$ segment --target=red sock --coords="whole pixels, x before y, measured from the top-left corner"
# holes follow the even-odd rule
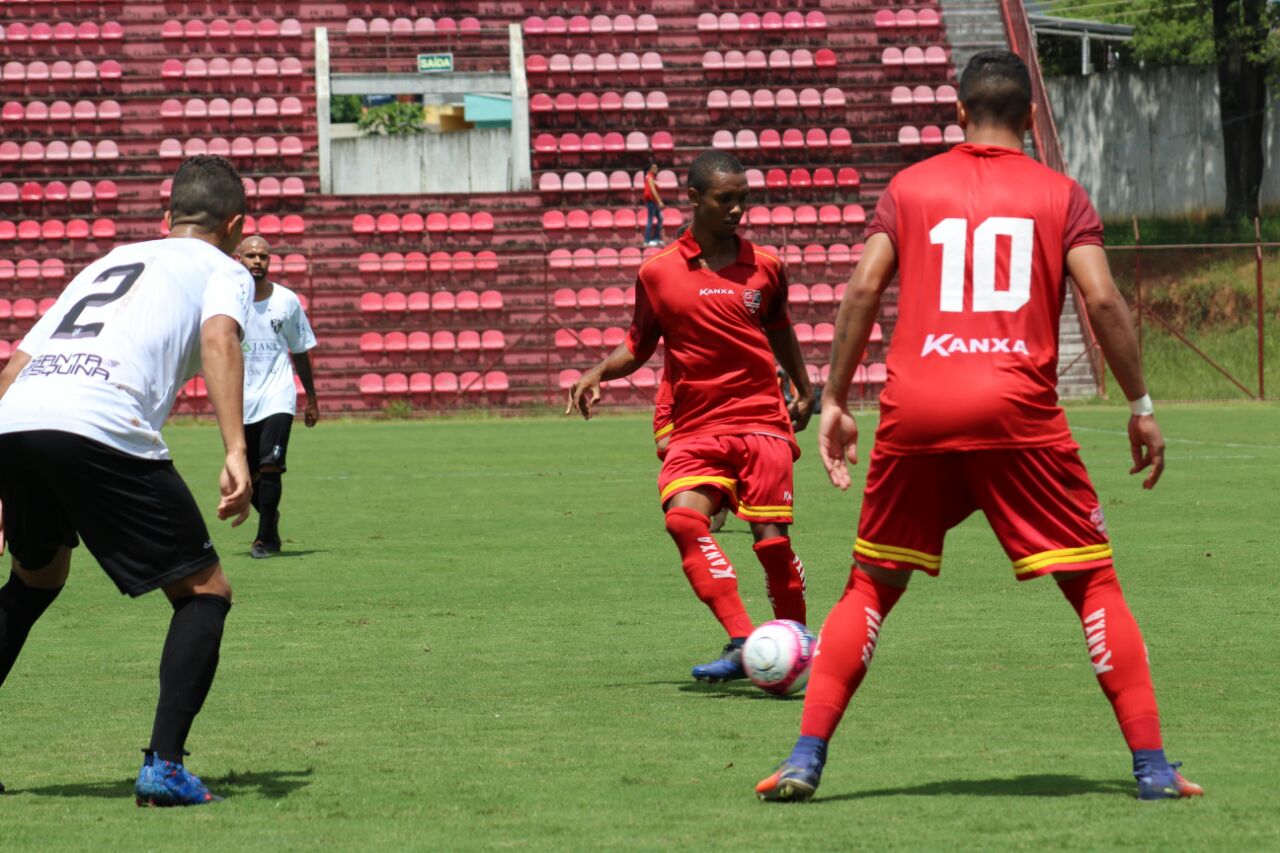
[[[836,729],[853,695],[864,677],[876,647],[882,622],[906,589],[881,584],[855,566],[843,596],[828,616],[822,628],[807,688],[801,723],[801,736],[814,736],[828,741]]]
[[[684,571],[696,595],[709,607],[731,638],[747,637],[754,627],[738,594],[736,574],[731,564],[710,532],[708,517],[693,509],[678,507],[666,512],[666,527],[680,552]]]
[[[790,537],[780,536],[756,542],[754,549],[766,575],[766,587],[775,618],[792,620],[806,624],[805,579],[803,565],[792,550]]]
[[[1127,605],[1114,570],[1108,568],[1090,571],[1060,583],[1061,590],[1081,618],[1093,668],[1103,692],[1111,703],[1125,739],[1131,750],[1162,749],[1162,741],[1159,717],[1145,646],[1140,629]]]

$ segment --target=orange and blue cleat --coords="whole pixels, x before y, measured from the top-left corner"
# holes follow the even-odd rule
[[[828,743],[820,738],[801,736],[789,758],[778,766],[772,774],[756,785],[755,792],[759,800],[774,802],[805,802],[812,798],[819,784],[825,763]]]
[[[1184,778],[1176,769],[1181,766],[1181,762],[1168,762],[1165,758],[1163,750],[1139,750],[1134,752],[1134,776],[1138,783],[1138,799],[1147,801],[1185,798],[1204,795],[1203,787]]]

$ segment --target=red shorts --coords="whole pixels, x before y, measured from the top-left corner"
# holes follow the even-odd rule
[[[789,524],[793,523],[793,453],[791,444],[783,438],[764,434],[695,437],[680,440],[670,446],[660,473],[658,483],[661,503],[665,504],[671,497],[680,492],[704,486],[714,486],[726,495],[735,513],[746,522]]]
[[[906,456],[872,453],[853,557],[860,562],[889,569],[919,569],[935,576],[940,570],[945,533],[977,509],[981,508],[1012,564],[1019,581],[1051,572],[1111,567],[1112,554],[1099,501],[1074,443],[1050,447],[1001,449]]]

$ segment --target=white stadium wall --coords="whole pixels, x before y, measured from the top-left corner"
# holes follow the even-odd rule
[[[1124,219],[1133,216],[1192,216],[1222,212],[1225,202],[1224,168],[1215,71],[1211,68],[1176,67],[1102,73],[1084,77],[1055,78],[1045,81],[1070,174],[1086,188],[1104,220]],[[1276,125],[1276,102],[1274,98],[1268,111],[1265,141],[1268,167],[1262,186],[1263,208],[1280,206],[1280,174],[1269,166],[1280,156],[1280,138]]]
[[[335,133],[331,142],[332,192],[341,195],[416,193],[478,193],[505,192],[512,189],[511,170],[512,133],[510,127],[447,133],[425,133],[391,136],[354,134],[344,138]]]

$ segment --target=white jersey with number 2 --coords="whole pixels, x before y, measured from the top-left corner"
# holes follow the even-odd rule
[[[242,345],[245,367],[244,404],[244,424],[255,423],[275,414],[295,414],[297,394],[290,355],[305,352],[315,347],[317,342],[297,296],[292,290],[274,283],[268,299],[252,302]]]
[[[181,386],[200,369],[200,329],[205,320],[218,315],[231,316],[244,331],[253,293],[253,279],[245,268],[212,245],[194,238],[171,238],[120,246],[79,273],[17,347],[31,359],[0,401],[0,433],[40,430],[62,431],[84,436],[136,457],[165,460],[170,456],[160,432]]]

